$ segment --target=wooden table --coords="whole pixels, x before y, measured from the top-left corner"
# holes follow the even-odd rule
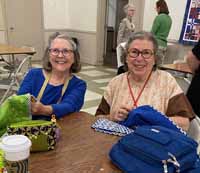
[[[166,70],[170,70],[179,72],[188,74],[192,74],[192,72],[187,63],[178,63],[176,64],[163,64],[158,67],[161,69]]]
[[[8,55],[23,54],[33,55],[37,52],[36,51],[29,47],[17,47],[9,45],[4,44],[0,44],[0,55]]]
[[[27,47],[17,47],[4,44],[0,44],[0,60],[6,63],[6,64],[8,68],[8,73],[7,71],[9,82],[10,80],[9,84],[0,84],[0,89],[6,90],[6,91],[0,101],[0,104],[4,101],[11,89],[12,90],[16,91],[17,90],[19,86],[19,82],[17,76],[17,75],[20,71],[22,68],[23,64],[24,64],[28,61],[30,67],[31,65],[31,60],[32,56],[37,52],[33,49],[35,48]],[[26,55],[26,57],[22,57],[22,56],[16,58],[20,61],[20,63],[17,67],[16,59],[15,55],[20,55]],[[9,55],[11,56],[11,60],[9,61],[4,58],[5,55]]]
[[[15,55],[23,54],[26,55],[30,55],[32,56],[37,52],[33,49],[35,48],[27,47],[17,47],[9,45],[4,44],[0,44],[0,55],[5,62],[8,62],[2,57],[5,55],[11,55],[12,61],[13,62],[11,62],[14,67],[15,67],[16,63],[15,65]]]
[[[46,152],[35,153],[31,153],[30,160],[30,169],[29,169],[31,173],[45,173],[47,172],[52,173],[56,172],[61,173],[121,173],[110,161],[108,155],[109,151],[111,147],[119,138],[119,137],[98,132],[91,128],[92,123],[95,121],[95,117],[83,112],[75,113],[65,117],[64,119],[58,121],[62,129],[61,133],[61,137],[57,145],[55,150],[50,151]]]

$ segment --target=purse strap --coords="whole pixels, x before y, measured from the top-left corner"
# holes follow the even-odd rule
[[[51,76],[51,72],[49,75],[48,73],[45,77],[45,80],[41,88],[37,97],[37,100],[40,101],[40,99],[41,99],[45,89],[48,83]],[[68,86],[69,80],[72,78],[70,77],[71,78],[66,78],[64,83],[64,87],[63,85],[61,95],[57,102],[57,103],[61,103],[60,102]]]
[[[45,81],[44,81],[42,86],[37,97],[37,100],[40,101],[46,87],[51,75],[49,74],[48,73],[45,77]]]

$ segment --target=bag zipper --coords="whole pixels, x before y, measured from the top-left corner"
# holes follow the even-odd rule
[[[51,125],[55,124],[55,123],[51,121],[39,120],[33,120],[31,121],[24,121],[24,123],[24,124],[15,123],[10,125],[10,128],[15,128],[26,127],[24,126],[29,127],[40,126]],[[34,123],[32,124],[27,124],[29,123],[34,121]],[[25,123],[25,122],[28,123],[26,124]]]
[[[141,153],[144,156],[146,156],[142,159],[148,163],[150,162],[149,159],[145,159],[148,158],[150,158],[150,160],[153,160],[151,161],[157,164],[159,164],[159,162],[163,164],[162,160],[163,161],[166,160],[166,161],[172,157],[165,158],[161,160],[159,159],[157,159],[146,153],[145,153],[139,148],[136,149],[132,148],[129,146],[121,142],[121,141],[120,139],[120,144],[123,146],[124,150],[132,153],[136,155],[136,157],[140,158]],[[142,137],[140,135],[136,134],[138,138],[143,138],[145,140],[149,142],[150,140],[145,139],[143,135]],[[158,147],[161,148],[160,144],[154,142],[150,142],[152,143]],[[186,149],[188,150],[181,151],[182,153],[181,155],[185,155],[183,154],[186,153],[191,149]],[[185,166],[188,164],[185,164],[180,168],[184,168],[184,171],[186,167],[186,169],[189,167]],[[178,160],[181,158],[180,155],[180,151],[178,154],[177,152],[178,157],[180,157]],[[165,150],[165,152],[166,152],[170,153],[169,152]],[[164,149],[163,147],[162,151]],[[171,154],[173,155],[172,152]],[[164,164],[163,167],[164,169]],[[140,154],[137,154],[138,153]]]

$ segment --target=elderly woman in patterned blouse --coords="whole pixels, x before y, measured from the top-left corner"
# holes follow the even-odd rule
[[[153,106],[156,109],[167,116],[173,121],[185,130],[187,130],[189,126],[189,121],[194,118],[194,114],[192,110],[191,106],[188,101],[182,90],[177,83],[175,79],[172,75],[165,71],[158,70],[156,67],[156,53],[158,48],[157,41],[151,33],[147,32],[138,32],[133,35],[129,40],[126,45],[125,50],[126,54],[127,72],[119,75],[113,78],[109,83],[99,106],[96,112],[96,116],[103,116],[107,117],[111,120],[116,121],[122,121],[126,119],[130,111],[138,106],[147,105]]]

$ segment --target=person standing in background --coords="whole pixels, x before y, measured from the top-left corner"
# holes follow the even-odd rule
[[[122,62],[122,58],[121,57],[123,53],[122,53],[124,49],[125,44],[128,40],[128,39],[135,30],[135,26],[132,19],[134,15],[135,9],[134,5],[130,4],[126,4],[124,7],[124,12],[126,13],[126,17],[122,19],[122,20],[119,27],[117,39],[117,63],[118,67],[122,66],[124,62]]]
[[[158,56],[160,59],[158,62],[158,64],[164,63],[164,60],[167,48],[167,38],[169,34],[171,28],[172,22],[172,20],[170,16],[169,17],[169,12],[167,4],[165,1],[166,0],[158,0],[156,3],[156,10],[158,14],[155,18],[152,26],[151,31],[155,36],[159,46],[158,49]]]
[[[200,100],[199,102],[200,95],[200,91],[199,93],[200,87],[200,39],[198,42],[191,51],[188,52],[186,59],[189,66],[193,73],[194,74],[191,82],[186,95],[191,104],[194,111],[197,116],[200,117]]]

